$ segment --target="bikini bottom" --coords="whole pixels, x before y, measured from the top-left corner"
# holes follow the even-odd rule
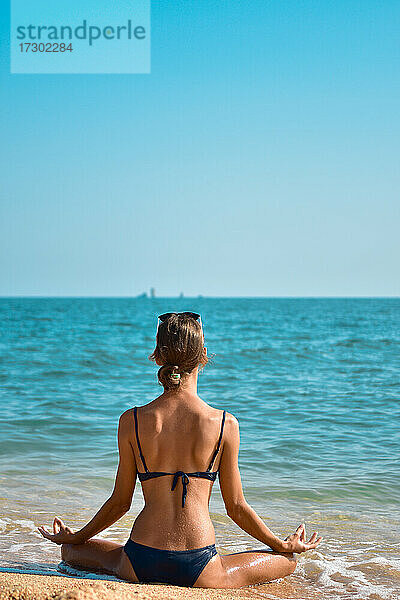
[[[144,582],[162,583],[180,586],[192,587],[207,564],[217,553],[216,549],[214,544],[195,549],[178,551],[158,549],[148,546],[140,544],[128,539],[124,547],[125,552],[129,559],[139,581]]]

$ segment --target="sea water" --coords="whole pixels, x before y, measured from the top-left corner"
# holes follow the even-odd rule
[[[318,598],[391,599],[400,597],[400,463],[400,406],[400,299],[214,299],[200,298],[20,298],[0,299],[0,567],[54,572],[59,561],[59,547],[41,538],[34,528],[42,523],[49,526],[55,514],[75,529],[89,520],[111,493],[118,459],[116,434],[119,414],[131,407],[152,401],[161,391],[156,378],[156,367],[147,358],[153,349],[158,313],[191,309],[202,314],[207,348],[213,359],[199,377],[199,394],[209,405],[232,412],[239,420],[241,433],[240,465],[246,498],[276,534],[285,537],[304,521],[310,533],[317,529],[325,539],[317,549],[299,556],[299,567],[290,579],[295,593],[309,599],[318,591]],[[243,532],[227,517],[216,482],[209,505],[221,554],[262,547]],[[124,543],[144,500],[138,483],[130,512],[104,533],[104,537]],[[272,598],[268,586],[260,586],[256,594]]]

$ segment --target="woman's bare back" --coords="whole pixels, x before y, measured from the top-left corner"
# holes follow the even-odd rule
[[[164,394],[149,404],[137,410],[137,420],[139,441],[145,465],[142,461],[135,433],[133,410],[128,411],[132,424],[131,442],[138,472],[143,473],[146,465],[150,472],[185,473],[206,472],[217,446],[221,430],[223,411],[212,408],[195,395],[184,393],[171,396]],[[131,539],[139,543],[158,548],[175,550],[201,547],[215,542],[214,530],[209,514],[208,505],[213,481],[206,479],[191,477],[187,478],[187,494],[182,508],[183,481],[177,477],[175,490],[171,491],[174,475],[169,475],[147,480],[142,482],[145,506],[134,523],[131,534]],[[218,471],[222,447],[215,459],[212,470]]]

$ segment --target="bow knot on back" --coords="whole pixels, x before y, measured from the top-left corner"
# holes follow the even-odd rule
[[[173,474],[173,479],[171,489],[171,491],[174,491],[178,481],[181,477],[183,490],[182,491],[182,507],[184,507],[187,494],[187,485],[189,484],[190,480],[188,474],[182,471],[178,471]]]

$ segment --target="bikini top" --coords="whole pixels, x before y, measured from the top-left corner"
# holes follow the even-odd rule
[[[189,477],[193,477],[207,479],[211,481],[215,481],[218,473],[218,471],[211,471],[213,465],[220,448],[222,439],[226,415],[226,411],[224,409],[223,413],[219,438],[214,452],[207,470],[203,472],[195,472],[187,473],[182,471],[178,471],[174,473],[168,472],[150,472],[147,467],[145,459],[141,448],[138,431],[137,407],[134,407],[134,418],[136,439],[141,460],[145,472],[138,472],[138,477],[141,482],[151,479],[169,475],[173,475],[171,491],[175,490],[179,478],[181,478],[182,484],[182,507],[184,507],[187,494],[187,487],[190,481]]]

